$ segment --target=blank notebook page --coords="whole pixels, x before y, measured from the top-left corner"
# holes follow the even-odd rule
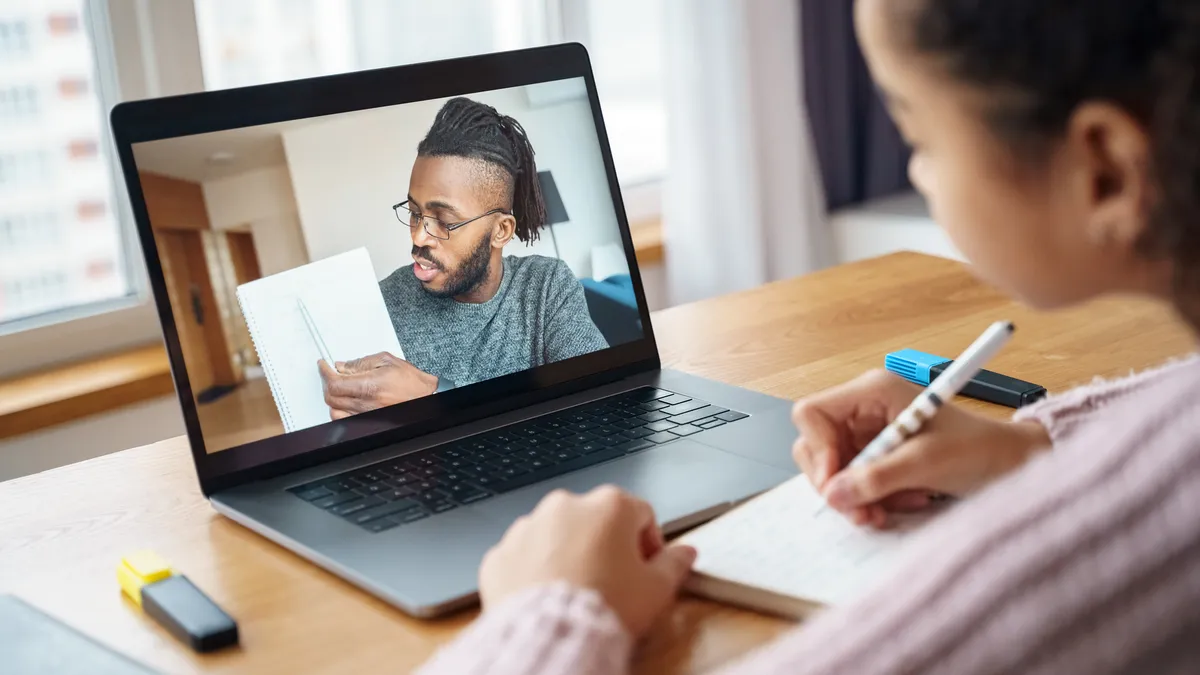
[[[752,500],[681,538],[680,542],[694,546],[699,554],[694,570],[697,574],[731,582],[785,596],[827,605],[844,603],[876,581],[893,566],[903,543],[923,519],[910,519],[897,530],[879,531],[857,527],[831,508],[815,516],[823,501],[806,477],[800,476]]]
[[[321,356],[299,309],[298,300],[304,301],[334,361],[347,361],[384,352],[403,358],[401,348],[377,282],[367,249],[361,248],[238,286],[237,295],[286,432],[290,432],[330,421],[330,410],[324,400],[323,387],[317,364]]]

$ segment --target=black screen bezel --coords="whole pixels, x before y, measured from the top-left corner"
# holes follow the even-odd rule
[[[111,112],[111,123],[169,359],[201,488],[206,496],[223,489],[373,449],[562,396],[660,367],[660,360],[588,55],[582,44],[565,44],[545,47],[256,86],[119,104]],[[575,78],[584,78],[612,199],[629,266],[643,327],[641,340],[327,424],[208,454],[206,449],[133,152],[136,143],[410,103]]]

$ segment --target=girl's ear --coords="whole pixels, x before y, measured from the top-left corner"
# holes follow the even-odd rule
[[[1125,111],[1109,103],[1092,102],[1083,104],[1072,116],[1067,131],[1068,139],[1078,150],[1087,183],[1087,238],[1093,245],[1131,253],[1147,228],[1151,204],[1151,152],[1149,136],[1141,124]]]

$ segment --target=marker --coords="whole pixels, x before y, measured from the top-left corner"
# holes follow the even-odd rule
[[[867,464],[893,451],[918,432],[942,407],[946,402],[952,400],[983,368],[986,363],[1007,344],[1016,328],[1011,322],[998,322],[993,324],[951,364],[890,424],[877,436],[850,462],[847,469]],[[825,503],[814,515],[820,515],[828,507]]]
[[[959,395],[1018,409],[1047,397],[1047,390],[1041,386],[987,370],[981,370],[960,390]],[[950,359],[910,349],[906,349],[886,355],[885,366],[887,370],[921,386],[928,386],[954,362]]]
[[[238,644],[238,628],[236,622],[186,577],[175,572],[162,558],[152,551],[142,550],[123,558],[117,568],[117,579],[122,590],[135,604],[177,638],[198,652],[207,652]]]
[[[304,301],[298,297],[297,304],[311,338],[315,344],[319,352],[321,357],[330,368],[336,371],[336,367],[330,354]]]

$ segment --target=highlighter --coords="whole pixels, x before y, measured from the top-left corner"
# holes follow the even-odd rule
[[[968,397],[1013,408],[1019,408],[1045,398],[1048,393],[1044,387],[986,370],[982,370],[965,385],[960,394]],[[949,359],[910,349],[906,349],[886,355],[885,366],[887,370],[917,384],[927,386],[941,374],[953,361]]]
[[[166,562],[154,552],[143,550],[123,558],[117,569],[117,578],[123,592],[147,614],[177,638],[198,652],[208,652],[238,643],[238,629],[235,621],[184,576],[175,573]]]

